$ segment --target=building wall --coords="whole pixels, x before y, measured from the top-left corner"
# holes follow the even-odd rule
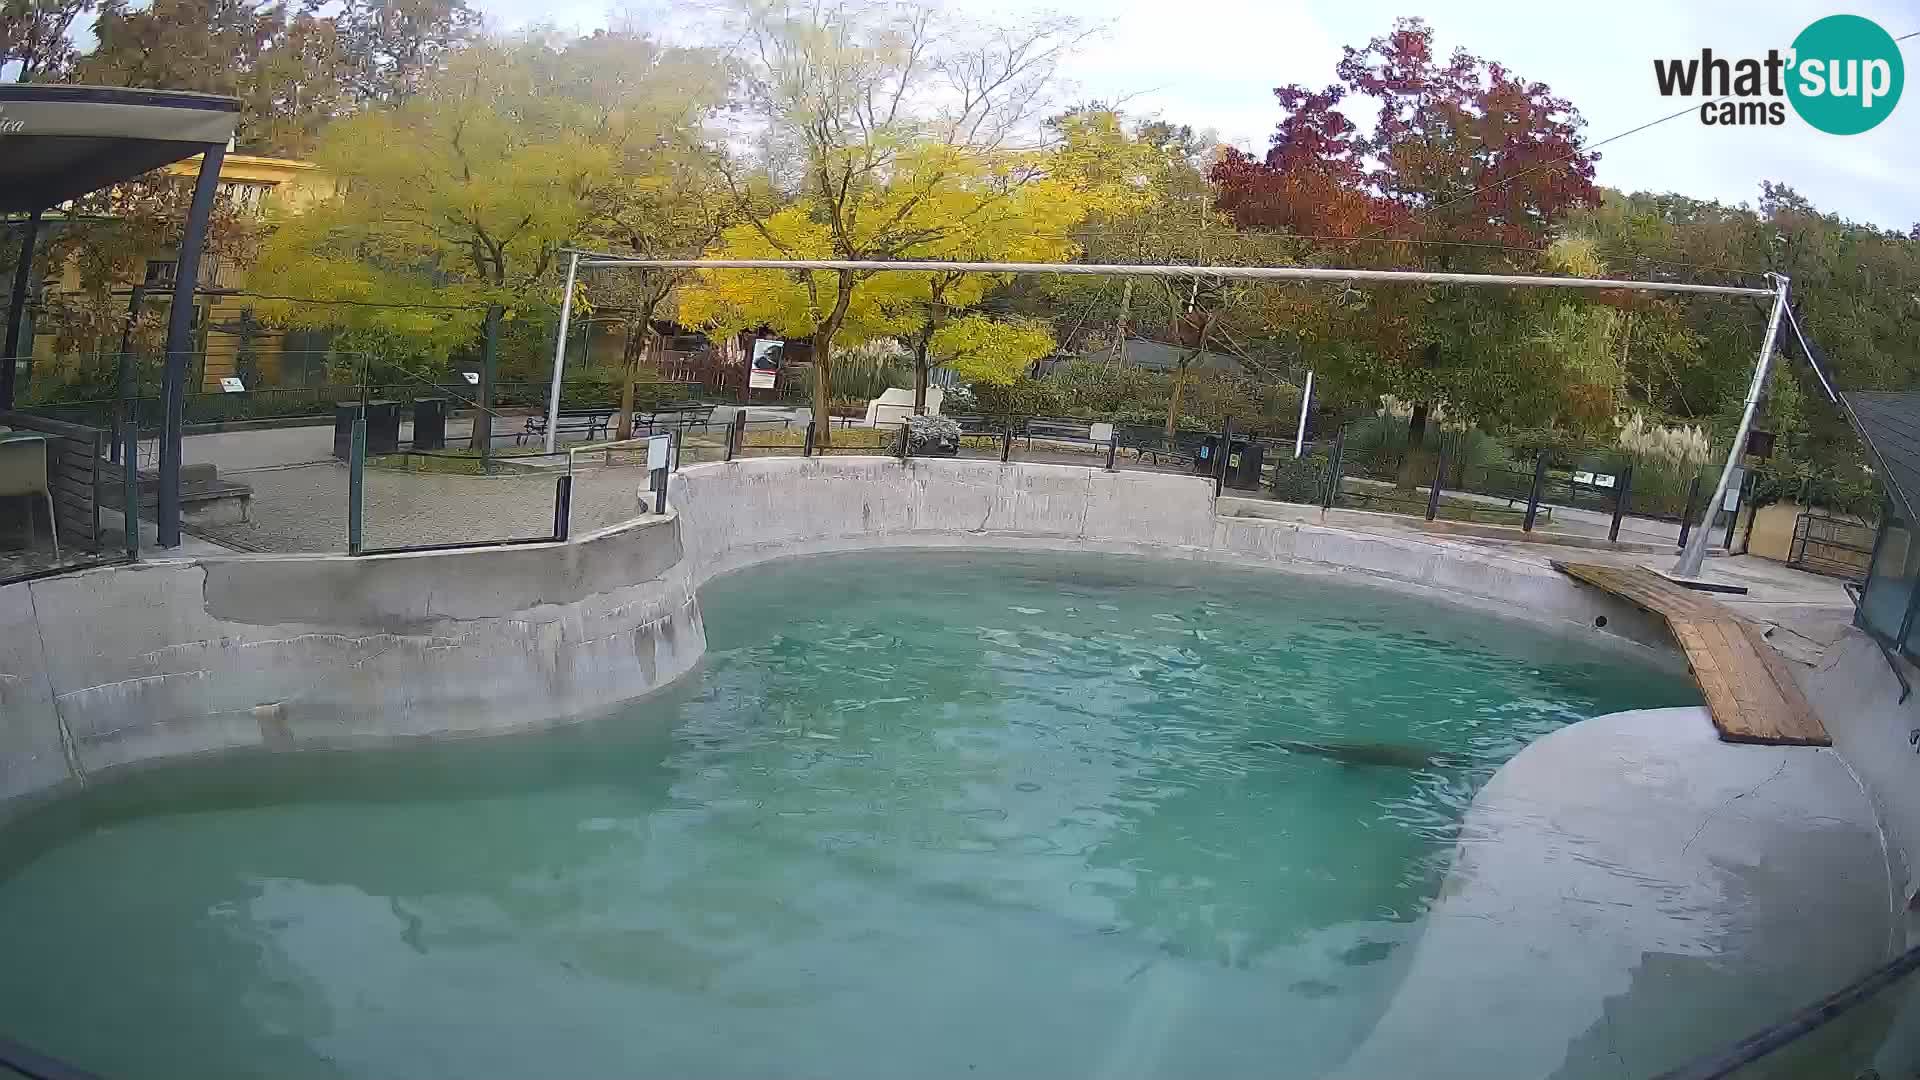
[[[296,160],[230,153],[224,160],[220,175],[221,193],[262,218],[269,213],[296,213],[333,194],[335,187],[332,177],[315,164]],[[196,323],[208,357],[200,374],[199,391],[219,392],[222,378],[239,374],[237,359],[241,338],[206,327],[237,325],[254,302],[246,297],[222,297],[197,303]],[[277,331],[255,337],[252,347],[259,382],[272,385],[296,379],[308,366],[302,360],[287,355],[287,335]],[[201,285],[214,288],[245,289],[247,267],[210,259],[203,261]],[[52,333],[36,333],[33,343],[36,372],[58,372],[75,361],[58,353]],[[70,261],[48,287],[53,291],[77,292],[82,288],[79,264]],[[197,177],[202,158],[197,156],[162,168],[163,173],[186,178]],[[177,247],[169,246],[143,253],[142,265],[177,260]],[[118,287],[125,288],[137,282],[127,280]]]

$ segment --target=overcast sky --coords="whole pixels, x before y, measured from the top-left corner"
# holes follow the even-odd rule
[[[1459,46],[1505,64],[1523,78],[1544,81],[1583,112],[1593,143],[1674,111],[1686,102],[1660,97],[1651,71],[1653,58],[1696,56],[1704,45],[1732,58],[1763,55],[1769,46],[1785,49],[1808,22],[1843,10],[1873,19],[1895,36],[1920,30],[1920,5],[1910,0],[1856,0],[1845,7],[1793,2],[1610,0],[1598,3],[1330,0],[993,0],[994,9],[1012,12],[1048,10],[1072,14],[1105,29],[1067,65],[1068,98],[1128,99],[1128,110],[1214,130],[1224,142],[1263,151],[1278,114],[1271,88],[1294,81],[1316,86],[1332,82],[1341,47],[1388,31],[1397,15],[1421,13],[1434,28],[1444,51]],[[1910,90],[1890,118],[1869,133],[1845,137],[1824,135],[1790,114],[1785,127],[1705,127],[1691,114],[1603,147],[1597,172],[1600,183],[1629,190],[1673,191],[1732,202],[1756,201],[1761,180],[1785,181],[1824,209],[1901,231],[1920,221],[1920,90]],[[541,22],[579,31],[605,24],[606,0],[477,0],[497,27],[505,30]],[[1920,60],[1920,37],[1903,43],[1910,69]],[[954,5],[977,16],[984,6],[977,2]],[[661,12],[660,0],[646,0],[645,7]]]

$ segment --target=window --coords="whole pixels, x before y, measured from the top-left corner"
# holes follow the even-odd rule
[[[1916,545],[1909,523],[1895,516],[1890,508],[1885,516],[1862,599],[1860,617],[1864,627],[1890,642],[1899,642],[1914,585],[1920,580],[1920,545]]]

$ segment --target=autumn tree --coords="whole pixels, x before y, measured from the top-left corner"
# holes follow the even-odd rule
[[[1072,22],[1050,20],[1011,30],[949,23],[931,7],[859,4],[812,7],[783,0],[745,0],[740,13],[760,147],[751,169],[788,204],[770,212],[747,208],[747,223],[730,230],[715,252],[731,256],[895,260],[950,249],[961,232],[1002,208],[1044,175],[1028,140],[1059,58],[1082,35]],[[682,318],[713,330],[762,324],[812,341],[814,416],[828,417],[834,347],[851,322],[867,333],[900,333],[922,326],[926,317],[909,290],[889,282],[876,289],[871,272],[842,270],[791,275],[768,271],[706,272],[683,293]],[[729,172],[731,188],[741,194],[750,182],[745,169]]]
[[[345,80],[354,99],[362,103],[398,104],[420,92],[432,76],[446,66],[457,50],[479,37],[480,15],[463,0],[346,0],[333,20],[348,70]]]
[[[477,43],[461,51],[415,95],[394,108],[370,110],[333,123],[323,135],[316,159],[341,181],[339,195],[278,222],[255,274],[264,292],[387,305],[349,309],[354,320],[396,333],[424,333],[441,354],[474,332],[475,317],[438,317],[428,324],[414,305],[456,306],[486,313],[486,332],[496,338],[503,319],[557,299],[553,272],[560,248],[576,243],[609,220],[609,204],[634,176],[648,173],[660,145],[699,125],[725,95],[725,72],[710,53],[631,42],[633,61],[614,85],[598,79],[602,69],[581,63],[581,43],[538,37]],[[336,315],[310,306],[279,306],[272,314],[292,324],[332,325]],[[481,404],[491,407],[492,370],[482,371]],[[486,436],[476,424],[476,446]]]
[[[15,64],[14,77],[17,82],[56,82],[70,71],[76,55],[71,33],[77,21],[95,8],[95,0],[0,0],[0,69]]]
[[[1570,210],[1594,202],[1594,154],[1584,149],[1579,112],[1542,83],[1521,79],[1504,66],[1459,49],[1444,59],[1435,53],[1432,29],[1412,18],[1360,48],[1345,49],[1334,84],[1318,91],[1293,84],[1275,92],[1286,113],[1264,162],[1229,158],[1214,173],[1223,190],[1221,204],[1242,227],[1281,231],[1298,238],[1301,250],[1316,261],[1331,254],[1345,264],[1466,272],[1498,272],[1536,265],[1553,228]],[[1448,287],[1376,289],[1330,301],[1322,286],[1319,317],[1282,305],[1304,334],[1325,333],[1315,362],[1355,386],[1413,401],[1408,442],[1419,447],[1433,403],[1447,402],[1460,412],[1497,418],[1508,399],[1492,369],[1507,353],[1487,346],[1488,328],[1517,328],[1502,294]],[[1355,97],[1377,104],[1372,127],[1362,131],[1334,107]]]

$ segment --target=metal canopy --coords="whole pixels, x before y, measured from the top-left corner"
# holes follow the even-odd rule
[[[0,84],[0,213],[45,210],[79,196],[201,153],[211,144],[226,145],[234,135],[241,107],[237,98],[176,91],[42,84]]]

